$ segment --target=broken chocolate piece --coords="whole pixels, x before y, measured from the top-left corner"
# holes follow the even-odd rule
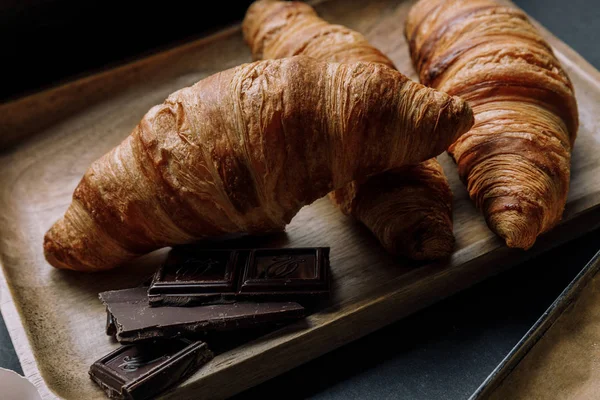
[[[219,304],[250,299],[255,300],[276,300],[309,301],[329,295],[329,248],[292,248],[241,250],[196,250],[186,247],[173,249],[165,262],[157,272],[148,292],[148,298],[151,305],[162,305]]]
[[[107,308],[108,320],[113,322],[116,339],[120,342],[128,343],[160,338],[189,337],[211,331],[221,331],[245,328],[251,328],[259,325],[283,323],[295,320],[304,316],[305,310],[300,304],[291,302],[236,303],[228,304],[208,305],[192,307],[150,307],[147,300],[147,288],[143,287],[129,289],[104,292],[98,295]],[[107,329],[107,334],[112,335],[113,329]]]
[[[113,317],[111,313],[107,312],[106,332],[106,334],[110,336],[114,336],[116,333],[116,326]]]
[[[151,398],[168,388],[189,377],[200,367],[213,358],[213,354],[204,342],[180,339],[169,341],[122,346],[94,363],[89,370],[90,378],[104,390],[109,398],[134,400]]]

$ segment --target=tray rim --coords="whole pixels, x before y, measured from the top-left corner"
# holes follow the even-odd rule
[[[25,376],[33,383],[43,399],[61,399],[47,385],[40,372],[25,329],[5,277],[4,264],[0,256],[0,309]],[[154,54],[76,79],[15,99],[0,105],[0,109],[7,107],[23,107],[23,103],[33,102],[50,94],[95,81],[118,71],[126,71],[186,49],[209,43],[220,38],[235,34],[241,31],[241,23],[236,23],[201,38],[160,51]],[[569,219],[561,221],[555,229],[541,238],[534,248],[526,253],[521,253],[500,267],[495,267],[495,272],[472,282],[473,285],[513,266],[525,262],[535,256],[600,228],[600,203],[579,214],[572,215]],[[572,48],[557,37],[527,13],[526,13],[554,50],[561,63],[578,70],[585,79],[593,83],[600,92],[600,72]],[[574,225],[582,226],[585,218],[589,219],[584,227],[566,238],[554,238],[556,233]],[[515,253],[503,245],[462,264],[465,268],[494,252],[503,251],[511,255]],[[11,143],[7,149],[0,150],[0,154],[10,152],[13,146],[29,139],[45,127],[42,127]],[[387,321],[378,328],[372,329],[353,339],[335,344],[338,347],[404,317],[410,314],[405,313]],[[381,294],[387,294],[388,302],[406,288],[400,287],[390,290],[382,290]],[[247,388],[285,372],[288,369],[280,369],[279,372],[257,382],[250,383]],[[361,308],[374,300],[371,296],[360,301],[356,308]],[[307,2],[314,6],[332,0],[314,0]],[[170,398],[177,398],[175,391],[172,390],[163,394]],[[509,0],[499,0],[516,8],[522,9]],[[426,303],[410,312],[413,313],[433,303]],[[403,275],[403,279],[411,278],[413,274]],[[454,291],[448,295],[460,292],[467,287]],[[281,343],[273,348],[280,352]],[[330,323],[345,319],[341,316]],[[319,352],[313,359],[326,352]],[[384,287],[390,287],[395,281]],[[589,218],[592,214],[597,218]],[[442,295],[438,300],[446,298]],[[296,363],[292,368],[302,363]],[[67,118],[68,114],[60,119]]]
[[[577,299],[581,292],[600,271],[600,250],[593,256],[582,269],[546,310],[542,315],[503,359],[469,398],[469,400],[483,400],[489,398],[493,393],[520,363],[530,351],[534,348],[537,343],[553,325],[570,305]]]

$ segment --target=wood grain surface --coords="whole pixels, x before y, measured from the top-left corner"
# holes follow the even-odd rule
[[[43,259],[42,240],[44,233],[67,208],[74,189],[89,164],[124,139],[150,107],[163,101],[168,94],[218,71],[250,61],[250,54],[244,43],[238,26],[210,37],[98,75],[0,106],[1,151],[0,156],[0,258],[3,273],[0,277],[0,306],[27,377],[37,385],[44,398],[101,399],[105,396],[86,376],[90,364],[118,346],[104,334],[105,313],[97,295],[102,290],[125,288],[141,283],[159,264],[165,252],[161,250],[134,263],[130,267],[95,275],[55,270]],[[365,228],[342,214],[324,198],[303,209],[283,234],[249,239],[247,245],[298,247],[303,246],[330,246],[334,296],[328,306],[304,320],[218,356],[187,381],[163,396],[170,399],[223,398],[259,383],[407,315],[543,251],[600,226],[600,116],[596,109],[600,101],[600,73],[563,43],[544,32],[573,81],[580,108],[581,125],[573,155],[571,188],[563,223],[527,252],[507,249],[487,228],[458,179],[454,163],[445,155],[440,157],[454,192],[456,251],[448,261],[419,267],[389,256]],[[316,9],[324,18],[360,31],[395,62],[398,69],[415,78],[403,33],[404,20],[412,1],[380,0],[350,3],[340,0],[321,2]]]

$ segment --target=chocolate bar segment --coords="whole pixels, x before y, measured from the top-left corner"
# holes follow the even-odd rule
[[[167,341],[122,346],[94,363],[89,370],[90,378],[99,385],[111,399],[127,399],[134,400],[151,398],[159,393],[192,375],[198,368],[213,358],[213,354],[204,342],[180,339]]]
[[[200,285],[205,288],[205,292],[209,297],[212,292],[218,295],[234,292],[236,285],[236,269],[235,265],[237,257],[237,253],[233,251],[223,250],[206,251],[196,257],[194,254],[182,254],[178,252],[174,252],[172,257],[167,258],[167,268],[161,268],[158,273],[159,275],[158,280],[163,283],[168,285],[175,292],[185,293],[186,289],[185,285],[192,283],[196,285]]]
[[[300,304],[291,302],[272,302],[250,303],[241,302],[229,304],[207,305],[192,307],[150,307],[147,300],[147,288],[140,287],[136,288],[100,293],[100,298],[106,306],[108,323],[107,334],[114,335],[120,343],[129,343],[161,338],[190,337],[213,331],[223,331],[256,327],[262,325],[274,325],[296,320],[305,316],[305,310]]]
[[[173,249],[165,262],[157,272],[148,292],[148,298],[151,305],[164,305],[219,304],[250,299],[254,301],[309,301],[329,295],[329,248],[296,248],[237,250],[194,250],[187,247],[183,249]]]
[[[285,295],[289,294],[300,296],[326,294],[329,289],[328,273],[329,269],[328,258],[329,249],[272,249],[256,250],[251,252],[245,268],[239,291],[241,295]]]

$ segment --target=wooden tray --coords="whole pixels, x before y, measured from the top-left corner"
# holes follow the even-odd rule
[[[43,260],[42,239],[46,230],[65,211],[75,186],[90,163],[124,139],[151,106],[163,101],[168,94],[213,73],[251,60],[249,52],[243,42],[239,27],[232,27],[208,38],[63,86],[0,106],[0,192],[0,216],[1,308],[26,376],[36,384],[44,398],[103,399],[103,393],[87,378],[89,364],[118,346],[104,334],[105,313],[96,293],[104,290],[123,288],[137,284],[155,268],[163,252],[146,257],[132,268],[92,275],[54,270]],[[331,260],[335,291],[330,307],[310,316],[307,320],[220,355],[182,385],[164,396],[173,399],[226,397],[272,377],[379,328],[549,248],[600,226],[600,116],[597,110],[600,99],[600,73],[558,39],[545,34],[574,82],[580,108],[581,125],[573,156],[571,189],[563,223],[527,252],[508,250],[487,228],[482,218],[472,205],[448,156],[440,157],[455,195],[455,217],[456,251],[447,263],[414,268],[387,255],[368,231],[322,199],[301,211],[284,234],[259,243],[264,246],[331,246]],[[373,44],[389,55],[401,71],[414,76],[403,34],[404,19],[412,1],[382,0],[349,3],[342,0],[319,3],[317,12],[332,22],[345,24],[366,34]]]

